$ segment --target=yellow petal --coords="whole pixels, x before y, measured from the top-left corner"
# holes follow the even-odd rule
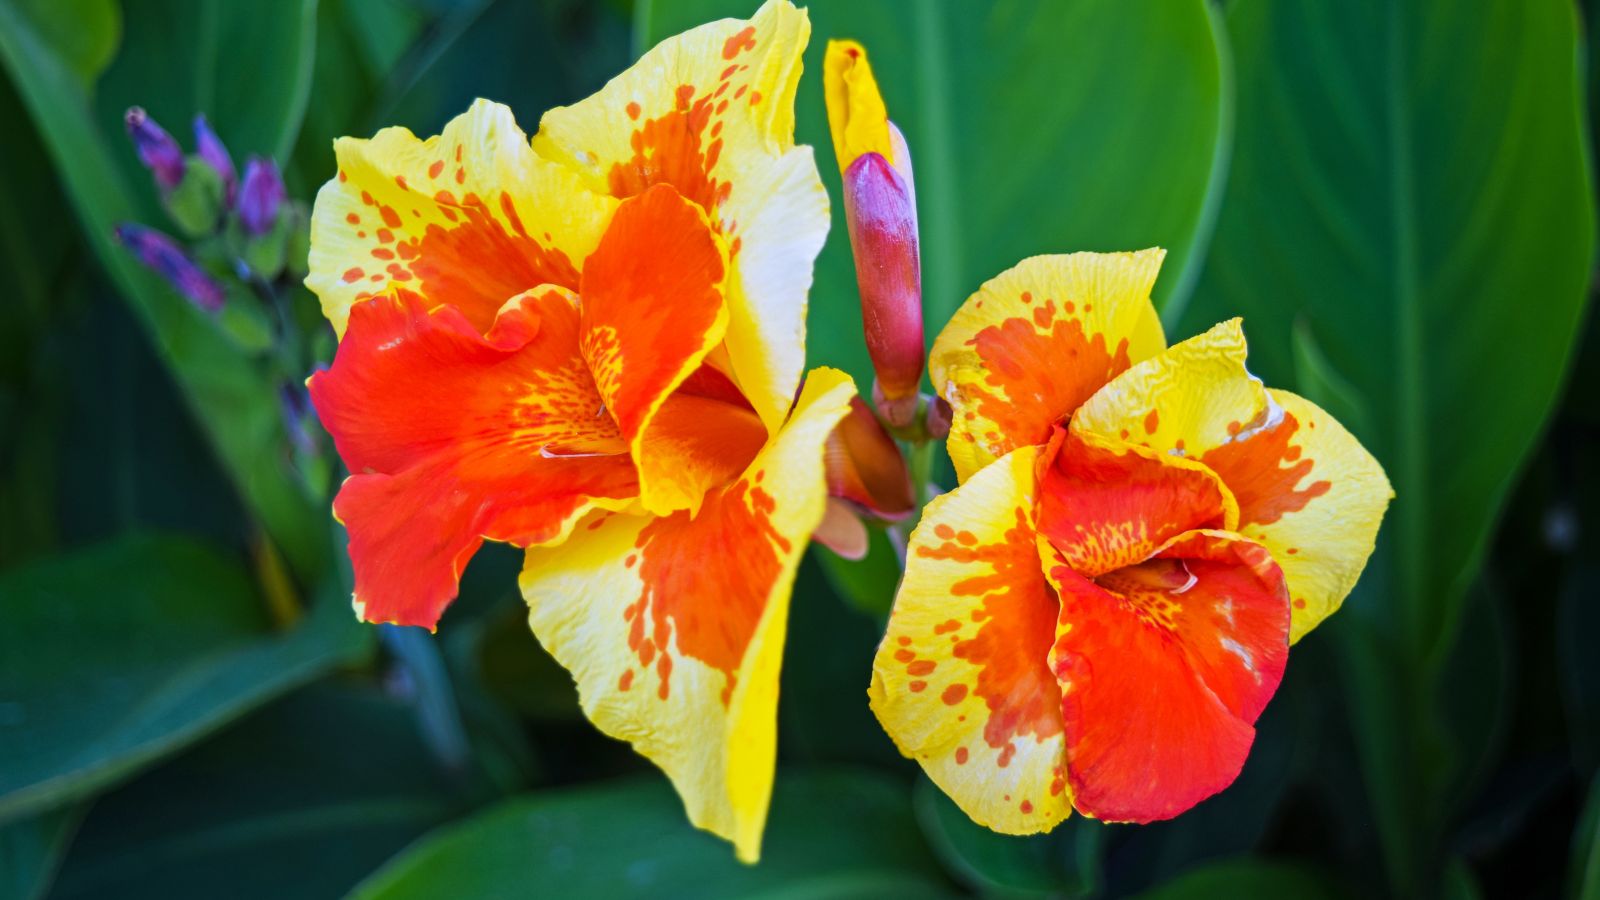
[[[810,26],[806,13],[785,0],[770,0],[748,22],[729,19],[707,24],[663,41],[597,93],[575,105],[547,111],[532,145],[537,154],[568,166],[595,190],[626,198],[659,183],[668,183],[705,209],[730,248],[731,268],[727,297],[730,319],[725,342],[734,375],[770,431],[777,428],[788,412],[803,369],[806,300],[815,261],[829,225],[828,202],[810,148],[794,146],[793,103]]]
[[[1034,527],[1036,448],[1024,447],[985,468],[954,491],[931,502],[910,541],[905,575],[875,660],[869,695],[873,711],[903,754],[917,760],[927,773],[974,821],[1004,833],[1023,834],[1049,830],[1072,812],[1065,776],[1061,689],[1048,664],[1060,608],[1042,570]]]
[[[596,246],[618,202],[588,190],[571,171],[535,156],[508,108],[481,99],[447,125],[441,135],[421,141],[405,128],[386,128],[370,139],[340,138],[335,144],[339,174],[320,189],[312,215],[308,286],[321,300],[324,313],[342,337],[351,305],[397,284],[416,292],[435,305],[449,302],[485,333],[506,301],[545,283],[576,290],[579,267]]]
[[[843,173],[856,158],[865,153],[874,152],[880,154],[892,165],[897,165],[895,145],[890,133],[886,108],[871,69],[864,46],[852,40],[829,40],[824,64],[824,88],[829,125],[839,169]]]
[[[1080,253],[1029,258],[984,284],[957,312],[935,341],[929,364],[933,387],[952,404],[953,418],[947,445],[960,481],[1015,448],[1045,443],[1053,425],[1066,417],[1110,379],[1133,364],[1160,352],[1166,346],[1159,321],[1149,296],[1165,251],[1153,248],[1135,253]]]
[[[1140,443],[1164,453],[1180,453],[1213,469],[1234,494],[1240,508],[1238,532],[1266,546],[1285,573],[1292,601],[1291,640],[1297,640],[1340,606],[1365,566],[1392,491],[1380,465],[1336,420],[1304,398],[1267,388],[1246,370],[1246,342],[1239,320],[1229,320],[1125,372],[1081,407],[1071,427]]]
[[[551,654],[574,674],[584,712],[605,733],[627,741],[664,770],[676,786],[692,822],[733,842],[741,859],[753,862],[758,856],[774,773],[779,675],[792,580],[807,541],[823,516],[826,498],[821,451],[827,436],[846,410],[855,388],[846,374],[820,368],[810,375],[792,417],[737,481],[708,495],[697,517],[683,511],[664,518],[610,514],[590,518],[561,547],[529,550],[521,582],[533,631]]]

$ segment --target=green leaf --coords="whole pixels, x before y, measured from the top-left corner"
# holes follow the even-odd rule
[[[1569,876],[1570,896],[1582,900],[1600,900],[1600,777],[1591,781],[1587,799],[1573,835]]]
[[[1357,2],[1332,5],[1311,0],[1237,0],[1226,5],[1239,94],[1233,164],[1209,260],[1181,336],[1241,313],[1252,340],[1252,369],[1277,385],[1295,385],[1293,328],[1303,321],[1330,370],[1340,374],[1371,415],[1349,423],[1384,464],[1397,491],[1375,560],[1336,625],[1347,638],[1351,700],[1377,824],[1396,893],[1419,891],[1424,872],[1439,872],[1442,813],[1453,774],[1438,766],[1440,679],[1485,542],[1517,470],[1540,434],[1563,378],[1584,306],[1594,247],[1594,218],[1584,140],[1576,21],[1571,3],[1555,0]],[[1300,389],[1318,390],[1314,372]]]
[[[45,895],[56,875],[56,871],[77,827],[82,810],[74,808],[66,808],[0,827],[0,896],[12,900],[37,900]]]
[[[1240,90],[1234,163],[1213,247],[1185,333],[1242,313],[1252,338],[1252,368],[1273,382],[1292,384],[1292,328],[1304,320],[1330,365],[1347,379],[1372,412],[1372,427],[1359,435],[1389,470],[1398,495],[1386,529],[1398,559],[1383,605],[1412,654],[1439,658],[1512,475],[1537,438],[1561,382],[1585,300],[1595,234],[1582,130],[1576,25],[1571,3],[1552,0],[1362,2],[1332,6],[1312,0],[1240,0],[1227,6]]]
[[[921,229],[926,335],[931,341],[960,303],[986,280],[1030,255],[1084,250],[1125,250],[1160,245],[1170,252],[1155,294],[1170,317],[1183,307],[1207,243],[1215,210],[1212,186],[1223,181],[1230,137],[1229,76],[1210,6],[1201,0],[1159,0],[1132,14],[1116,1],[1006,0],[994,3],[896,2],[892,0],[815,0],[806,4],[814,27],[797,102],[797,140],[816,148],[817,163],[833,199],[834,221],[811,294],[812,363],[842,366],[864,385],[871,383],[835,162],[826,123],[820,73],[827,38],[855,38],[866,46],[891,116],[906,134],[914,163]],[[755,4],[744,0],[640,1],[645,45],[721,16],[748,16]]]
[[[76,211],[88,243],[131,305],[179,382],[242,495],[303,578],[311,582],[321,573],[327,556],[328,512],[305,493],[290,464],[273,382],[260,365],[238,353],[210,319],[141,266],[111,238],[116,223],[132,220],[156,220],[154,202],[137,203],[101,126],[120,119],[96,120],[86,93],[67,66],[11,0],[0,0],[0,57],[48,147],[65,192]],[[132,167],[133,151],[123,146],[123,166]]]
[[[1354,896],[1331,874],[1303,864],[1246,859],[1211,864],[1192,871],[1158,888],[1139,895],[1140,900],[1207,900],[1224,897],[1234,900],[1278,900],[1289,896],[1303,900],[1335,900]]]
[[[135,535],[17,569],[0,578],[0,606],[6,621],[0,641],[0,821],[13,820],[92,793],[217,728],[251,708],[365,652],[371,640],[340,599],[324,602],[294,631],[280,636],[267,633],[264,608],[245,569],[204,545],[175,537]]]
[[[902,564],[887,529],[883,527],[868,526],[868,553],[860,560],[849,560],[820,545],[813,545],[812,554],[836,593],[854,608],[875,618],[881,623],[890,611],[900,579]]]
[[[539,886],[557,886],[568,897],[820,897],[934,897],[948,893],[925,846],[918,839],[905,788],[900,783],[857,772],[781,773],[776,788],[759,866],[738,864],[728,844],[689,826],[677,796],[663,777],[654,775],[510,800],[464,823],[453,825],[424,838],[363,883],[352,896],[364,900],[466,896],[485,899],[523,897]]]
[[[139,0],[138,16],[129,16],[122,50],[100,84],[97,106],[102,116],[111,117],[132,104],[143,106],[189,148],[188,123],[196,112],[205,112],[239,164],[249,153],[285,160],[297,137],[309,101],[315,56],[317,0],[278,0],[272,3],[240,3],[229,0]]]
[[[61,871],[53,896],[58,899],[115,896],[119,898],[222,897],[234,898],[337,897],[420,834],[446,820],[460,808],[459,791],[429,757],[408,706],[384,695],[375,685],[318,685],[259,711],[222,734],[98,800],[86,818]]]
[[[1101,854],[1107,826],[1076,815],[1049,833],[1023,837],[999,834],[973,822],[953,801],[927,779],[920,779],[914,800],[920,825],[943,862],[965,882],[987,895],[1075,897],[1094,895],[1101,887]]]
[[[85,86],[91,85],[110,62],[116,53],[122,30],[121,8],[115,0],[14,0],[18,13],[26,17],[38,36],[78,79]]]

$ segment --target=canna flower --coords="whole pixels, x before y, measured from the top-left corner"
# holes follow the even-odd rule
[[[953,406],[949,448],[962,484],[930,505],[909,543],[906,574],[874,665],[871,706],[891,737],[977,822],[1007,834],[1047,831],[1073,811],[1108,821],[1147,822],[1176,816],[1234,781],[1248,753],[1256,719],[1280,683],[1290,645],[1336,609],[1363,570],[1391,492],[1381,467],[1339,423],[1303,397],[1265,387],[1245,369],[1246,343],[1237,319],[1168,349],[1149,297],[1163,253],[1032,257],[981,287],[936,340],[930,365],[935,385]]]
[[[902,521],[915,510],[911,477],[898,445],[867,404],[858,397],[852,397],[848,412],[830,435],[825,446],[825,468],[828,487],[828,511],[814,536],[815,540],[846,559],[859,560],[867,554],[869,538],[864,520],[885,523]]]
[[[897,428],[911,425],[917,409],[924,354],[918,230],[910,152],[898,128],[890,121],[863,47],[854,41],[829,41],[824,67],[826,105],[836,158],[842,175],[846,220],[856,268],[867,345],[877,378],[873,396],[886,420]]]
[[[335,143],[339,174],[322,188],[314,207],[308,282],[341,339],[332,367],[309,380],[313,403],[351,473],[333,505],[349,534],[356,610],[363,620],[433,627],[456,593],[460,570],[486,538],[528,548],[521,582],[533,631],[578,682],[583,709],[602,731],[630,742],[672,778],[694,823],[733,841],[741,859],[757,858],[774,774],[778,679],[791,586],[801,555],[826,506],[823,446],[855,391],[847,375],[819,368],[803,379],[805,298],[828,223],[828,205],[810,149],[793,145],[793,102],[810,22],[786,0],[771,0],[749,21],[722,20],[666,40],[594,96],[547,113],[530,143],[505,107],[482,100],[425,142],[400,127]]]

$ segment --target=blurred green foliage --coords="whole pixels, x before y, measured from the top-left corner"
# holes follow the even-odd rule
[[[273,155],[302,200],[332,174],[331,138],[398,123],[429,135],[479,95],[510,103],[530,131],[545,108],[583,98],[659,38],[714,17],[750,13],[755,0],[0,0],[0,316],[0,894],[7,896],[678,896],[1600,896],[1600,665],[1589,646],[1600,629],[1600,326],[1585,315],[1595,268],[1591,109],[1600,81],[1584,47],[1597,21],[1567,0],[1145,0],[817,0],[796,117],[833,197],[839,196],[817,72],[827,37],[862,39],[915,156],[930,337],[979,282],[1035,252],[1167,246],[1157,299],[1174,340],[1231,315],[1244,315],[1256,373],[1334,410],[1383,459],[1398,492],[1375,557],[1346,610],[1299,645],[1238,783],[1177,820],[1136,829],[1075,819],[1045,837],[1005,838],[976,827],[896,753],[867,710],[864,689],[894,571],[883,546],[864,567],[816,554],[796,586],[780,719],[780,776],[761,866],[741,868],[724,845],[691,829],[663,777],[582,719],[570,681],[529,635],[515,585],[517,554],[493,547],[475,560],[437,636],[357,626],[346,606],[341,537],[327,512],[327,489],[296,470],[268,362],[250,354],[111,241],[118,221],[162,222],[154,190],[119,128],[130,104],[175,127],[203,111],[235,153]],[[820,258],[810,312],[811,359],[869,380],[838,199],[832,238]],[[312,297],[295,293],[294,318],[330,348]]]

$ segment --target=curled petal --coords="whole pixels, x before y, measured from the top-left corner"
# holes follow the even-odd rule
[[[704,209],[730,250],[731,270],[727,292],[729,322],[726,342],[730,371],[771,433],[786,419],[803,371],[806,300],[814,264],[830,223],[828,202],[809,147],[795,147],[793,105],[811,25],[806,14],[786,0],[768,0],[750,20],[719,20],[664,40],[597,93],[575,105],[548,110],[532,143],[536,153],[575,172],[593,190],[625,199],[665,183]]]
[[[820,368],[809,376],[790,420],[736,481],[707,495],[698,516],[681,511],[667,517],[596,514],[560,548],[529,550],[521,583],[534,633],[555,658],[575,675],[584,712],[606,733],[629,742],[668,773],[681,795],[692,823],[733,841],[741,860],[757,859],[774,775],[778,681],[792,579],[809,538],[824,514],[821,444],[845,410],[854,387],[844,374]]]
[[[1164,543],[1190,530],[1204,528],[1231,528],[1238,520],[1238,505],[1224,483],[1207,467],[1179,457],[1163,456],[1143,447],[1058,427],[1047,454],[1039,492],[1038,529],[1074,570],[1090,579],[1150,558]]]
[[[910,473],[898,446],[864,401],[854,396],[849,412],[829,436],[826,451],[826,466],[830,496],[847,501],[861,511],[883,521],[897,521],[909,515],[914,509]]]
[[[1284,571],[1292,594],[1295,641],[1336,610],[1358,579],[1373,548],[1378,527],[1393,492],[1380,465],[1336,420],[1307,400],[1286,392],[1267,389],[1245,369],[1246,343],[1239,321],[1232,319],[1128,370],[1082,406],[1073,422],[1073,430],[1121,437],[1165,454],[1181,454],[1214,470],[1238,500],[1240,533],[1266,547]]]
[[[1060,618],[1049,662],[1061,685],[1068,775],[1077,810],[1107,821],[1147,822],[1174,817],[1232,783],[1242,767],[1254,738],[1253,723],[1280,683],[1288,655],[1288,594],[1281,572],[1265,549],[1230,532],[1194,531],[1177,537],[1150,560],[1092,579],[1073,571],[1052,547],[1041,545],[1051,581],[1060,595]]]
[[[1055,426],[1110,380],[1136,362],[1160,352],[1165,344],[1159,320],[1149,297],[1165,251],[1155,249],[1132,253],[1083,253],[1029,258],[983,285],[957,312],[934,342],[929,368],[934,390],[951,404],[953,416],[947,445],[959,479],[965,480],[985,465],[1018,447],[1045,444]]]
[[[829,40],[824,62],[824,88],[827,112],[836,157],[841,173],[846,173],[856,160],[864,154],[875,153],[893,164],[899,164],[885,105],[871,69],[864,46],[852,40]]]
[[[600,398],[578,351],[578,315],[570,294],[554,288],[528,294],[506,309],[486,337],[450,304],[429,311],[424,299],[404,291],[358,303],[332,366],[309,381],[313,404],[351,474],[334,502],[335,514],[348,527],[357,613],[365,620],[432,627],[456,593],[459,574],[485,538],[528,546],[561,540],[588,509],[623,507],[637,492],[637,479],[614,423],[600,412]]]
[[[682,508],[696,509],[705,490],[737,474],[766,440],[759,420],[744,414],[748,406],[685,394],[668,399],[701,365],[727,329],[727,314],[723,296],[727,266],[724,249],[700,210],[668,185],[659,185],[623,202],[596,251],[586,260],[582,277],[582,352],[596,380],[602,400],[640,465],[641,500],[647,510],[662,515]],[[716,460],[733,457],[730,467],[717,466]]]
[[[1048,830],[1071,814],[1071,798],[1066,786],[1061,692],[1049,662],[1060,606],[1040,566],[1033,515],[1038,448],[1024,447],[985,468],[955,490],[930,502],[909,543],[905,575],[874,663],[869,696],[874,713],[902,753],[914,760],[974,821],[1003,833],[1024,834]]]

